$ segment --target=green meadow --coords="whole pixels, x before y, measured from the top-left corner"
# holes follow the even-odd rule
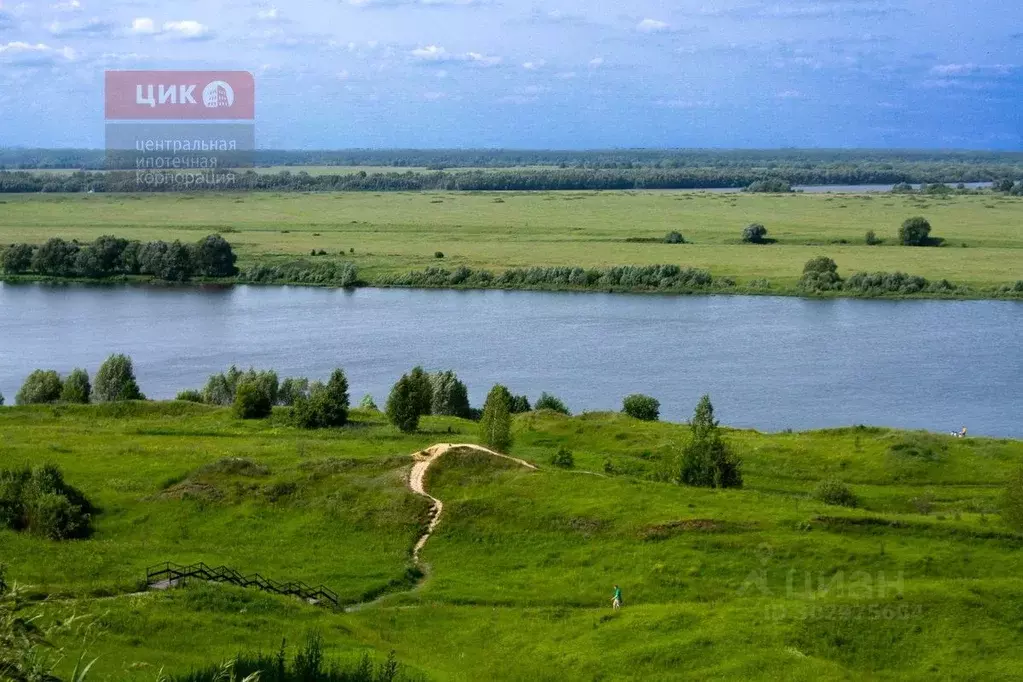
[[[99,508],[90,539],[58,542],[0,530],[0,558],[10,580],[24,584],[48,618],[87,613],[96,626],[86,646],[96,663],[91,679],[154,680],[255,650],[270,651],[318,631],[330,658],[353,661],[366,652],[379,661],[393,651],[409,673],[433,680],[782,679],[786,680],[1017,679],[1023,664],[1023,540],[997,514],[1004,484],[1023,458],[1023,443],[859,427],[816,432],[771,434],[726,429],[725,440],[744,460],[745,486],[738,490],[695,489],[664,482],[659,473],[689,432],[684,425],[644,422],[609,412],[568,417],[541,411],[516,416],[511,454],[539,465],[537,472],[481,454],[458,450],[438,460],[428,473],[426,490],[445,503],[440,524],[422,552],[428,574],[420,584],[409,573],[412,546],[427,524],[429,504],[405,487],[414,452],[440,442],[476,442],[476,424],[455,418],[425,417],[417,434],[400,434],[377,412],[357,410],[346,428],[311,432],[290,427],[282,412],[257,423],[235,420],[229,409],[172,402],[0,408],[0,468],[52,461]],[[342,613],[261,592],[209,585],[139,593],[146,566],[164,562],[223,564],[276,579],[325,584],[358,608]],[[841,479],[860,499],[856,508],[825,505],[811,494],[823,479]],[[562,446],[574,452],[574,468],[554,468],[550,458]],[[609,609],[613,584],[623,587],[625,606],[619,613]],[[62,641],[76,653],[82,643]]]
[[[239,267],[309,257],[311,251],[326,252],[317,259],[354,262],[362,280],[372,284],[399,273],[435,266],[481,268],[494,271],[535,266],[606,267],[616,265],[675,264],[709,270],[716,277],[733,277],[740,288],[757,280],[756,290],[791,294],[807,260],[822,255],[833,257],[843,278],[857,271],[902,272],[968,286],[978,294],[1023,279],[1023,198],[997,195],[805,194],[778,195],[674,191],[637,192],[425,193],[247,193],[243,194],[7,195],[0,202],[0,243],[42,242],[54,235],[86,242],[106,234],[142,240],[195,240],[212,232],[224,233],[239,252]],[[897,246],[897,231],[904,219],[924,215],[945,245],[938,248]],[[741,244],[741,229],[753,222],[764,223],[774,244]],[[675,229],[690,243],[677,245],[655,242]],[[884,243],[867,247],[863,236],[871,229]]]

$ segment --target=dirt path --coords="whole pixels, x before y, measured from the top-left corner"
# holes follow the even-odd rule
[[[428,498],[432,501],[431,520],[425,534],[419,538],[413,550],[413,561],[418,564],[421,551],[439,523],[443,509],[443,503],[438,499],[427,493],[424,486],[426,473],[431,465],[441,456],[453,449],[470,449],[513,461],[530,469],[537,470],[535,466],[523,460],[506,455],[475,444],[437,444],[413,454],[415,462],[409,477],[409,486],[412,491]]]

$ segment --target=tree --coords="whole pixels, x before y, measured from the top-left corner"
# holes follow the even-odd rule
[[[209,235],[198,243],[194,250],[194,270],[196,275],[204,277],[230,277],[238,274],[235,265],[237,259],[230,244],[220,235]]]
[[[93,396],[97,402],[113,402],[137,400],[145,400],[145,397],[140,390],[135,377],[132,360],[128,356],[121,354],[113,354],[101,366],[96,375],[93,387]]]
[[[417,366],[410,372],[408,376],[415,398],[415,406],[420,415],[428,415],[432,414],[432,408],[434,388],[429,375],[425,372],[421,366]]]
[[[69,277],[75,274],[76,260],[79,247],[77,243],[71,243],[59,238],[52,238],[36,250],[32,262],[32,269],[43,275],[57,277]]]
[[[457,376],[454,372],[449,370],[432,375],[433,391],[432,407],[434,414],[439,415],[467,418],[470,413],[470,408],[467,387]]]
[[[761,224],[755,223],[747,226],[743,231],[742,236],[742,241],[745,243],[758,244],[764,244],[767,233],[766,227]]]
[[[663,241],[668,244],[685,244],[686,241],[681,233],[677,231],[670,231],[665,237]]]
[[[25,405],[55,403],[61,398],[62,384],[59,374],[53,370],[35,370],[27,378],[16,396],[16,405]]]
[[[296,398],[293,409],[293,416],[297,425],[303,428],[327,428],[344,426],[347,422],[350,403],[347,379],[342,369],[338,368],[333,371],[330,378],[326,384],[315,382],[311,384],[308,397],[301,396]]]
[[[486,445],[498,451],[507,451],[512,442],[511,427],[511,396],[507,388],[499,384],[492,388],[485,402],[479,428],[480,437]]]
[[[659,418],[659,401],[652,397],[640,394],[633,394],[624,398],[622,411],[626,414],[637,419],[645,421],[657,421]]]
[[[565,403],[558,398],[550,394],[543,392],[537,401],[534,406],[534,410],[538,411],[543,410],[547,410],[556,412],[567,415],[571,414]]]
[[[13,244],[4,250],[0,264],[5,272],[9,274],[21,274],[29,271],[31,267],[34,253],[34,246],[27,244]]]
[[[1,408],[4,404],[4,397],[2,393],[0,393],[0,406]]]
[[[882,244],[883,240],[878,238],[874,230],[868,230],[865,235],[865,244],[870,246]]]
[[[529,412],[532,410],[527,396],[523,395],[518,396],[512,396],[510,403],[510,410],[512,414],[519,414]]]
[[[558,450],[551,458],[551,464],[556,467],[561,468],[572,468],[574,465],[574,457],[572,452],[562,446]]]
[[[685,485],[716,488],[737,488],[742,486],[741,460],[732,453],[721,437],[717,422],[714,418],[713,408],[708,395],[704,395],[696,407],[690,426],[690,439],[683,447],[680,454],[676,475],[676,481]]]
[[[926,246],[929,242],[929,236],[931,229],[929,222],[923,217],[918,216],[907,219],[899,229],[899,235],[900,243],[905,246]]]
[[[309,379],[302,377],[296,377],[294,378],[286,378],[279,386],[277,397],[277,403],[284,406],[293,406],[300,399],[309,398]]]
[[[91,390],[91,386],[88,373],[85,369],[74,369],[66,378],[63,383],[60,399],[61,402],[67,403],[88,404],[90,400]]]
[[[273,404],[266,391],[266,387],[255,380],[248,379],[243,381],[237,386],[233,406],[234,415],[240,419],[262,419],[270,416]]]
[[[386,404],[386,412],[389,422],[405,433],[415,432],[418,427],[420,415],[417,391],[408,375],[403,375],[393,387]]]
[[[380,411],[373,399],[372,395],[368,394],[361,399],[359,406],[360,410],[361,409],[373,411]]]

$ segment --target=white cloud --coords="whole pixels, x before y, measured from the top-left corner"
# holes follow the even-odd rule
[[[801,91],[792,89],[786,90],[776,93],[776,97],[780,99],[801,99],[805,96]]]
[[[422,95],[423,99],[430,101],[437,101],[445,98],[446,94],[442,92],[431,91],[429,92],[424,92]]]
[[[1010,75],[1017,67],[1013,65],[1003,64],[980,65],[972,63],[952,63],[950,64],[937,65],[931,68],[931,73],[936,75],[953,77],[960,76],[984,75],[1003,76]]]
[[[532,71],[537,70],[543,68],[546,64],[545,60],[535,60],[533,61],[528,61],[522,64],[522,68]]]
[[[604,64],[605,62],[604,58],[600,57],[595,57],[589,61],[590,68],[598,68]]]
[[[271,6],[268,8],[257,11],[255,19],[257,22],[274,23],[291,23],[290,20],[285,17],[276,6]]]
[[[636,25],[636,30],[643,33],[658,33],[670,31],[670,25],[666,22],[649,18],[645,18]]]
[[[136,34],[155,34],[157,31],[153,19],[145,17],[140,17],[133,20],[130,31]]]
[[[499,57],[491,56],[476,52],[458,53],[451,53],[441,46],[433,45],[413,49],[410,54],[415,60],[430,63],[448,63],[467,62],[474,63],[484,66],[492,66],[498,64],[503,60]]]
[[[50,5],[52,9],[63,12],[74,12],[82,10],[82,3],[78,0],[69,0],[64,2],[60,2]]]
[[[163,33],[178,38],[188,40],[198,40],[210,37],[211,33],[209,28],[205,25],[193,20],[166,22],[163,26]]]
[[[24,42],[17,41],[4,44],[0,44],[0,63],[12,66],[49,66],[56,63],[74,61],[77,57],[76,53],[71,47],[55,48],[42,43],[32,44]]]
[[[82,22],[69,23],[53,22],[49,27],[50,33],[56,36],[69,36],[78,35],[87,36],[106,35],[112,33],[116,28],[115,23],[95,18]]]

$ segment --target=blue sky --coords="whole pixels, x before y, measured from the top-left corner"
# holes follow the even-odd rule
[[[275,4],[245,0],[0,0],[0,146],[102,146],[103,72],[107,69],[240,69],[254,72],[257,84],[257,140],[262,148],[424,147],[599,148],[616,147],[901,147],[1019,149],[1023,130],[1019,93],[1023,80],[1023,6],[1010,2],[930,0],[742,0],[710,1],[598,0],[290,0]]]

